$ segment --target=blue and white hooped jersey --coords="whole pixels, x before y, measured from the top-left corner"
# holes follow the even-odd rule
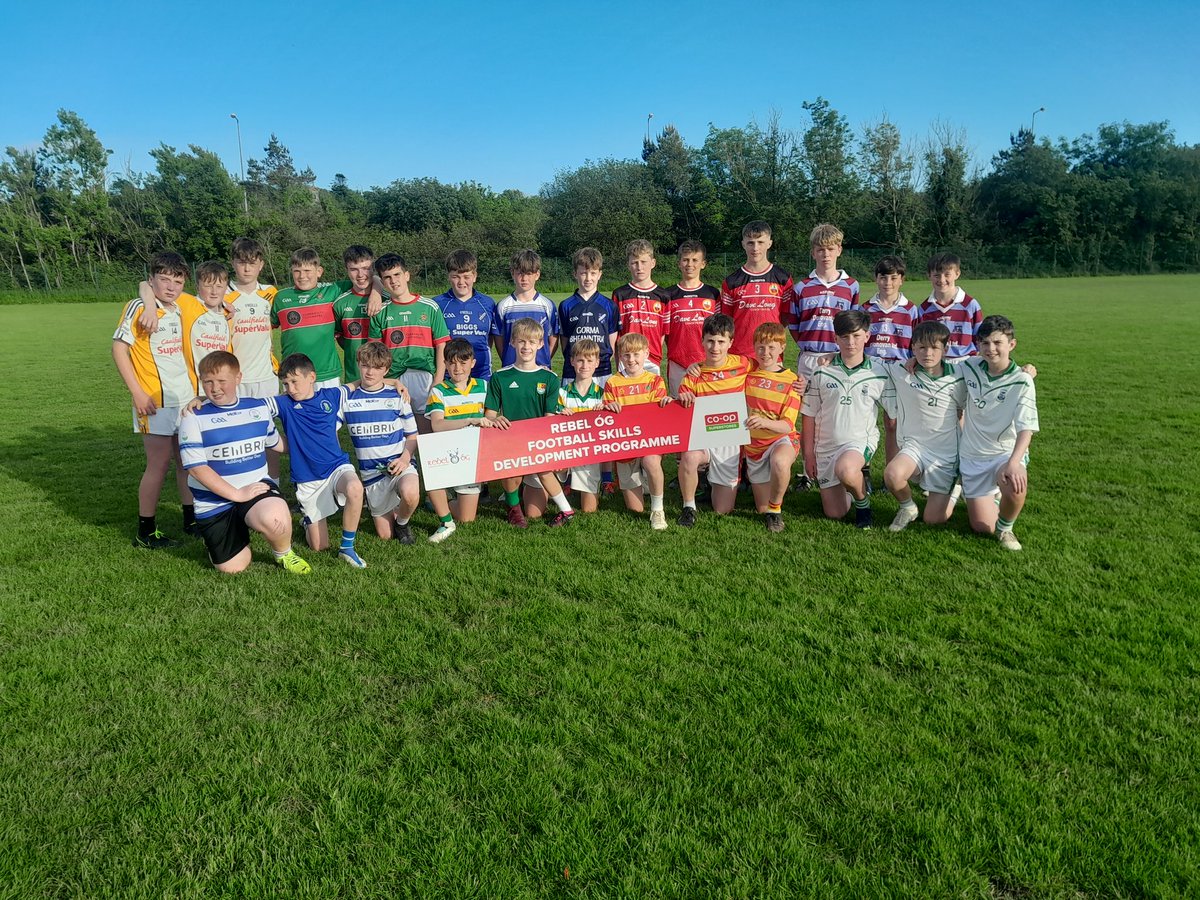
[[[395,388],[385,386],[373,392],[360,387],[350,393],[344,404],[342,416],[351,438],[364,484],[369,484],[386,474],[387,465],[404,453],[406,439],[417,434],[415,420],[410,404],[404,401]]]
[[[180,453],[185,470],[207,465],[233,487],[240,488],[268,478],[266,450],[276,446],[280,440],[267,401],[254,398],[240,398],[234,405],[221,406],[208,402],[195,412],[182,417],[179,432]],[[190,475],[188,481],[194,497],[196,518],[203,519],[214,516],[234,506],[232,502],[209,490]]]

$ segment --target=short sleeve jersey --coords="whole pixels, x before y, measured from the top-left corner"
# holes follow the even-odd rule
[[[668,345],[668,360],[683,368],[703,360],[702,335],[703,322],[709,316],[721,311],[721,292],[713,286],[702,284],[695,288],[686,288],[676,285],[668,290],[668,307],[669,329],[667,341]]]
[[[337,283],[326,283],[308,291],[299,291],[294,288],[279,290],[272,301],[271,324],[281,329],[281,350],[284,356],[299,353],[307,355],[314,365],[318,381],[325,381],[339,378],[342,372],[342,364],[337,351],[335,318],[333,308],[334,303],[345,287]]]
[[[615,304],[608,298],[597,292],[585,300],[576,292],[561,303],[559,310],[559,322],[563,340],[562,351],[564,359],[563,368],[563,380],[570,380],[576,376],[571,360],[571,349],[577,341],[587,339],[597,342],[600,349],[600,363],[594,374],[604,378],[612,373],[612,352],[611,336],[619,332],[619,316]]]
[[[279,436],[266,400],[253,398],[241,398],[230,406],[219,406],[209,401],[191,414],[182,417],[179,432],[180,455],[185,469],[190,470],[206,465],[233,487],[238,489],[269,478],[265,450],[279,445]],[[234,503],[209,490],[189,473],[188,483],[193,493],[197,519],[207,519],[232,507]]]
[[[526,371],[518,369],[514,366],[506,366],[497,371],[488,384],[485,405],[486,410],[496,411],[511,421],[515,421],[540,417],[556,412],[560,385],[559,377],[548,368],[542,367]]]
[[[403,454],[407,438],[416,436],[417,430],[412,409],[394,387],[384,386],[372,392],[360,387],[349,393],[343,405],[342,416],[351,438],[363,483],[369,485],[385,475],[389,463]]]
[[[944,362],[942,374],[936,378],[918,365],[911,376],[899,362],[884,362],[890,379],[883,397],[884,411],[897,422],[897,439],[899,448],[920,447],[941,460],[956,460],[958,455],[959,412],[963,409],[966,399],[966,391],[961,369],[954,364]]]
[[[776,421],[785,420],[791,424],[791,430],[784,434],[764,429],[750,428],[751,442],[743,448],[743,454],[750,459],[758,460],[775,441],[785,437],[795,442],[798,438],[796,423],[803,397],[799,389],[800,382],[796,373],[786,369],[776,373],[755,368],[747,377],[745,390],[748,415],[758,416]]]
[[[442,313],[451,338],[467,340],[472,346],[475,356],[475,363],[471,373],[473,377],[486,381],[491,375],[492,369],[491,338],[499,334],[499,324],[497,320],[497,304],[493,298],[475,291],[471,297],[464,300],[457,298],[452,290],[433,298]]]
[[[663,343],[669,332],[670,320],[669,315],[670,297],[667,290],[656,285],[641,289],[627,283],[613,292],[613,301],[619,314],[619,334],[638,333],[643,334],[649,342],[649,359],[657,367],[662,367]]]
[[[264,286],[260,284],[255,292],[243,294],[232,284],[225,300],[232,308],[230,323],[232,352],[237,356],[242,372],[243,381],[251,383],[267,381],[275,377],[275,369],[272,359],[272,330],[271,309],[276,290],[273,286]]]
[[[176,303],[157,310],[159,321],[158,329],[152,334],[145,332],[137,322],[144,309],[142,300],[134,298],[124,308],[112,339],[130,345],[130,357],[138,383],[159,407],[177,407],[188,403],[196,397],[195,375],[187,361],[184,326],[180,308]]]
[[[802,414],[814,418],[814,445],[817,455],[826,455],[847,444],[874,449],[879,441],[876,406],[882,406],[882,396],[888,384],[888,377],[883,363],[867,357],[855,368],[847,368],[838,354],[828,366],[818,367],[809,380],[803,400]]]
[[[857,304],[860,291],[858,282],[841,269],[835,281],[825,283],[813,270],[797,289],[787,320],[788,327],[802,352],[813,353],[836,353],[838,349],[832,319],[837,313],[850,309]]]
[[[342,350],[343,360],[344,382],[349,383],[359,380],[360,374],[356,356],[358,349],[369,340],[370,318],[367,314],[369,295],[358,294],[351,290],[345,290],[337,298],[333,304],[337,341]]]
[[[866,355],[885,360],[907,360],[911,354],[911,339],[912,329],[917,320],[917,307],[902,294],[891,308],[884,308],[876,295],[862,305],[862,310],[870,315],[869,338],[865,351]]]
[[[216,310],[210,309],[200,300],[194,296],[185,294],[180,296],[178,302],[184,324],[189,365],[197,375],[197,389],[199,394],[203,396],[203,386],[198,377],[200,362],[213,351],[229,351],[231,338],[229,320],[223,308]]]
[[[370,335],[372,339],[381,340],[392,353],[392,364],[388,375],[393,378],[410,369],[436,373],[436,349],[449,341],[449,332],[438,304],[415,294],[414,299],[405,303],[393,299],[371,320]]]
[[[734,320],[735,330],[730,352],[745,356],[753,356],[753,333],[759,325],[767,323],[781,323],[794,298],[794,285],[790,274],[773,263],[768,269],[758,273],[750,272],[743,267],[730,274],[724,281],[721,291],[721,311]]]
[[[644,371],[641,375],[634,377],[615,374],[608,379],[604,387],[603,403],[618,402],[623,407],[662,402],[668,395],[666,384],[659,374]]]
[[[338,467],[349,463],[349,456],[340,446],[337,433],[340,423],[340,416],[347,393],[346,387],[331,387],[317,390],[312,398],[297,401],[285,394],[265,399],[271,415],[280,419],[287,438],[292,480],[298,483],[321,481],[329,477]]]
[[[488,384],[485,380],[471,377],[463,388],[456,387],[451,381],[446,380],[432,387],[426,406],[425,414],[426,418],[432,419],[435,412],[441,412],[446,420],[470,419],[483,417]]]
[[[597,410],[602,406],[604,391],[596,381],[591,381],[587,390],[581,391],[573,380],[564,382],[560,385],[558,411],[572,414],[580,412]]]
[[[951,332],[945,355],[946,359],[957,360],[976,355],[975,335],[983,318],[981,306],[974,298],[966,294],[960,287],[954,297],[945,305],[939,304],[932,295],[919,307],[917,322],[935,321],[944,324]]]
[[[560,330],[557,308],[554,303],[539,292],[531,299],[527,301],[518,300],[512,293],[497,303],[498,333],[505,345],[501,360],[503,366],[508,367],[514,365],[516,358],[512,337],[512,329],[516,322],[523,318],[530,318],[538,322],[543,327],[543,346],[538,351],[536,357],[537,365],[549,368],[551,364],[550,341],[552,336],[559,334]]]
[[[711,367],[702,364],[700,371],[696,376],[685,375],[680,385],[680,393],[687,392],[700,396],[742,392],[745,388],[746,379],[751,367],[751,361],[745,357],[729,353],[723,366]]]
[[[989,458],[1009,455],[1014,449],[1018,433],[1025,431],[1038,432],[1039,423],[1033,379],[1013,362],[999,375],[991,375],[985,362],[977,358],[962,360],[957,369],[963,374],[967,395],[960,441],[960,457]]]

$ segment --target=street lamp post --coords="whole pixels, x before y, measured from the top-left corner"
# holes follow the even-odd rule
[[[647,145],[650,143],[650,121],[653,119],[654,115],[652,112],[648,113],[646,121],[646,134],[645,141]]]
[[[1033,112],[1031,118],[1031,126],[1030,131],[1031,139],[1034,137],[1035,133],[1036,116],[1040,113],[1046,111],[1044,105]]]
[[[248,206],[248,197],[245,186],[244,165],[242,142],[240,131],[240,121],[236,113],[231,113],[230,116],[236,123],[239,151],[239,178],[243,188],[244,210],[247,219],[249,219]]]

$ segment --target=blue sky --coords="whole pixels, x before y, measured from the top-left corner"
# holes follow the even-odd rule
[[[112,169],[152,170],[148,150],[162,142],[180,148],[194,143],[216,152],[236,175],[239,145],[231,111],[239,114],[245,155],[259,157],[272,131],[325,187],[339,171],[358,189],[421,175],[535,192],[558,172],[603,157],[631,158],[639,154],[649,112],[652,130],[673,122],[690,145],[702,145],[708,128],[763,123],[777,110],[786,129],[807,127],[802,101],[822,95],[858,129],[886,115],[910,139],[922,140],[935,120],[963,128],[981,165],[1040,107],[1038,135],[1076,137],[1105,122],[1170,120],[1179,141],[1200,144],[1200,55],[1183,41],[1196,35],[1195,2],[1098,2],[898,3],[847,0],[843,3],[569,2],[391,4],[211,3],[183,6],[114,0],[103,7],[83,2],[14,3],[5,17],[7,70],[0,109],[0,145],[35,146],[61,106],[78,112],[113,152]]]

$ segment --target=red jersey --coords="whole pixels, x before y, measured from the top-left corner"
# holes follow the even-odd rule
[[[721,367],[709,367],[702,364],[699,374],[695,376],[685,375],[680,386],[680,393],[688,392],[696,396],[705,396],[729,393],[744,392],[747,376],[754,362],[744,357],[730,353]]]
[[[643,334],[648,340],[650,361],[661,368],[663,342],[669,331],[669,296],[666,289],[653,285],[645,289],[636,288],[631,284],[627,284],[613,291],[612,300],[619,310],[620,334],[637,333]]]
[[[668,290],[669,331],[667,340],[669,361],[684,368],[704,359],[702,343],[702,328],[705,318],[721,311],[721,293],[714,287],[702,284],[695,288],[687,289],[677,285]]]
[[[723,283],[721,294],[721,311],[734,319],[735,330],[730,353],[753,357],[753,335],[756,328],[763,323],[783,323],[782,315],[791,307],[794,294],[794,285],[790,274],[773,263],[767,270],[759,273],[749,272],[743,267],[730,274]]]

